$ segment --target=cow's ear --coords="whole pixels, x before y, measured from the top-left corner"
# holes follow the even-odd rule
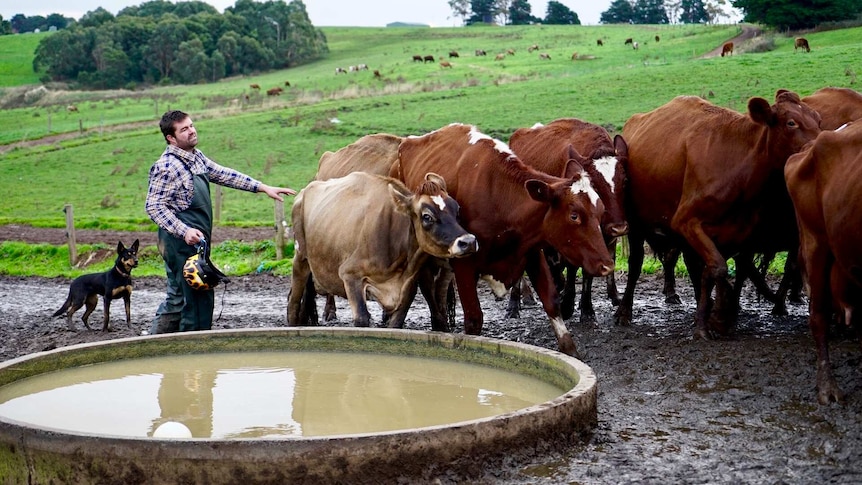
[[[593,161],[592,160],[583,156],[577,151],[573,145],[569,144],[566,151],[567,162],[562,175],[563,178],[579,178],[583,172],[583,168]]]
[[[443,192],[447,190],[445,179],[437,174],[432,172],[428,172],[425,177],[426,181],[432,182],[440,187]]]
[[[621,135],[615,135],[614,140],[615,153],[618,160],[628,159],[628,148],[627,144],[624,139]]]
[[[750,118],[757,124],[771,125],[774,120],[774,114],[768,101],[763,98],[757,97],[752,97],[748,103],[748,110]]]
[[[412,204],[413,194],[408,191],[403,187],[399,187],[392,183],[388,184],[388,189],[397,210],[403,213],[410,214],[412,210]]]
[[[550,203],[552,196],[552,191],[548,184],[539,180],[532,179],[525,182],[525,187],[531,198],[539,202]]]

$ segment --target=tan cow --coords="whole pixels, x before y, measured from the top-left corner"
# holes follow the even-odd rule
[[[734,43],[732,42],[727,42],[722,45],[721,57],[730,56],[733,54],[734,48]]]
[[[825,404],[831,401],[843,402],[844,396],[832,372],[827,339],[833,313],[838,313],[846,325],[851,326],[855,321],[855,309],[862,305],[862,237],[858,229],[862,212],[862,123],[857,122],[836,131],[824,131],[801,152],[789,158],[784,171],[787,187],[795,209],[800,233],[800,258],[809,290],[809,324],[816,346],[816,385],[819,403]]]
[[[806,52],[810,52],[810,48],[809,43],[807,39],[803,37],[796,37],[794,40],[794,51],[801,49]]]
[[[371,320],[366,299],[371,296],[383,307],[390,327],[401,328],[416,291],[416,276],[429,257],[448,258],[464,257],[477,251],[476,237],[468,232],[457,222],[458,204],[446,192],[444,179],[430,172],[414,194],[399,180],[362,172],[354,172],[344,177],[322,181],[313,181],[296,196],[292,212],[296,241],[291,288],[288,299],[288,326],[305,325],[300,316],[304,298],[315,293],[307,291],[310,282],[321,291],[348,298],[353,315],[353,325],[367,327]]]
[[[834,130],[848,122],[862,119],[862,94],[852,89],[833,87],[824,87],[812,94],[803,98],[801,100],[821,114],[821,130]]]
[[[440,64],[441,68],[451,68],[453,67],[451,63],[447,61],[441,61]]]
[[[672,248],[683,248],[698,299],[695,321],[695,337],[709,338],[714,332],[725,334],[734,326],[738,310],[734,292],[728,280],[727,254],[762,252],[761,244],[776,244],[777,233],[787,229],[772,225],[792,216],[781,177],[786,159],[819,134],[820,115],[801,101],[796,93],[779,89],[773,106],[765,99],[757,97],[749,99],[747,115],[716,106],[696,96],[681,96],[650,112],[633,115],[624,125],[623,134],[628,146],[628,213],[630,250],[628,282],[617,315],[617,323],[626,324],[631,322],[634,289],[643,263],[645,239],[660,252]],[[712,304],[712,289],[716,300]]]
[[[495,61],[500,61],[505,59],[505,54],[501,53],[495,56]]]

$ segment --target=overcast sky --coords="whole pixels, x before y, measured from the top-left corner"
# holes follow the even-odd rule
[[[304,0],[310,19],[315,26],[384,26],[388,23],[399,21],[429,24],[433,26],[456,26],[461,24],[459,19],[453,18],[447,0]],[[78,20],[87,12],[101,7],[115,15],[124,7],[143,4],[144,0],[25,0],[20,2],[13,0],[0,0],[0,15],[7,20],[19,13],[28,16],[40,15],[45,16],[55,12]],[[556,0],[568,7],[577,14],[582,24],[598,25],[601,13],[607,9],[612,0]],[[547,0],[530,0],[533,16],[544,17],[547,9]],[[204,0],[222,13],[226,7],[234,6],[235,0]]]

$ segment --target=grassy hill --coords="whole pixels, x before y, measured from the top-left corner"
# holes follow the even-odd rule
[[[76,217],[83,226],[112,228],[153,227],[143,211],[148,168],[165,146],[157,127],[157,119],[166,109],[182,109],[192,114],[199,129],[202,150],[212,158],[271,183],[301,188],[313,177],[321,153],[335,150],[368,133],[422,134],[452,122],[474,123],[487,133],[505,140],[516,128],[561,117],[577,117],[618,131],[632,113],[650,110],[681,94],[701,95],[720,105],[743,111],[750,96],[773,98],[776,89],[787,88],[806,95],[825,85],[852,87],[862,66],[861,28],[810,34],[811,54],[794,52],[792,37],[774,36],[751,41],[775,46],[770,52],[754,53],[752,45],[740,45],[732,58],[698,58],[740,32],[740,26],[542,26],[453,28],[324,28],[332,54],[325,60],[281,71],[225,80],[214,84],[100,92],[70,91],[54,86],[39,98],[19,66],[24,53],[0,60],[0,68],[21,80],[14,86],[0,87],[0,146],[0,177],[0,223],[14,222],[63,227],[63,204],[74,203]],[[270,225],[272,207],[261,199],[227,190],[222,223],[232,225]],[[35,36],[0,36],[0,52],[33,50]],[[249,88],[253,82],[265,89],[286,83],[291,84],[281,96],[269,96]],[[414,54],[448,59],[453,67],[411,61]],[[335,68],[367,63],[371,70],[335,75]],[[622,44],[628,36],[640,41],[638,51]],[[513,48],[515,54],[497,62],[495,55]],[[528,46],[539,44],[539,52],[527,53]],[[488,51],[485,57],[474,56],[476,48]],[[70,103],[78,106],[78,113],[65,110]],[[539,60],[538,53],[549,53],[551,60]],[[451,50],[459,51],[459,58],[447,58]]]

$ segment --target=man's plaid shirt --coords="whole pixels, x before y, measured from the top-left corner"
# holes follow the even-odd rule
[[[194,175],[207,173],[210,182],[229,187],[252,192],[257,192],[261,182],[230,168],[224,167],[207,158],[200,150],[194,149],[191,153],[169,144],[164,152],[151,168],[149,174],[149,187],[145,205],[146,212],[157,225],[176,237],[182,239],[189,227],[177,218],[176,214],[190,207],[194,194]]]

